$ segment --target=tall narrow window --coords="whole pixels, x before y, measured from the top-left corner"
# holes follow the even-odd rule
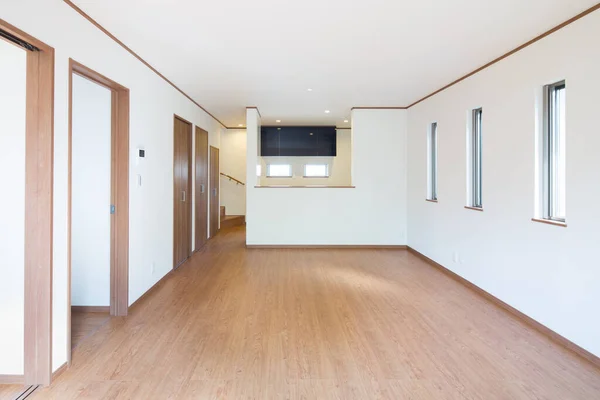
[[[471,207],[482,208],[482,108],[472,110],[472,118],[470,134],[470,205]]]
[[[565,166],[566,162],[565,142],[566,120],[566,83],[562,81],[545,87],[545,119],[543,147],[544,151],[543,158],[543,218],[551,220],[565,222],[566,214],[565,206],[566,202],[566,170]]]
[[[438,156],[437,137],[437,123],[435,122],[430,125],[428,140],[428,200],[437,200],[438,191],[437,190],[437,185],[438,179],[437,172],[437,160]]]

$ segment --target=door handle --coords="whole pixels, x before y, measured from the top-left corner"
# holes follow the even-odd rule
[[[181,201],[183,202],[186,202],[186,192],[184,191],[182,191],[182,197]]]
[[[213,188],[213,195],[216,196],[217,194],[217,189],[215,188]]]
[[[200,193],[205,193],[205,186],[204,184],[200,184]]]

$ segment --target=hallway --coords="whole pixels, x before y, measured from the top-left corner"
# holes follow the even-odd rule
[[[57,378],[51,387],[38,390],[31,399],[317,399],[562,399],[592,399],[600,390],[600,370],[554,343],[404,250],[296,249],[277,250],[245,249],[243,226],[224,230],[132,308],[127,318],[112,318],[74,351],[72,366]]]

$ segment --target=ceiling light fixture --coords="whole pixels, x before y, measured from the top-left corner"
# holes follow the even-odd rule
[[[346,120],[344,120],[344,123],[348,123],[349,122],[346,118]]]
[[[282,121],[280,120],[276,120],[276,123],[280,123]]]
[[[239,127],[243,127],[243,124],[238,124]]]
[[[308,92],[312,92],[314,90],[312,88],[308,88],[307,90]]]
[[[328,114],[330,113],[330,110],[325,110],[325,113]]]

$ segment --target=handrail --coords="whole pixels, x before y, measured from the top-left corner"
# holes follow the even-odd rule
[[[235,181],[237,185],[238,184],[245,185],[245,183],[227,174],[220,172],[220,176],[221,175],[227,178],[231,181]]]

